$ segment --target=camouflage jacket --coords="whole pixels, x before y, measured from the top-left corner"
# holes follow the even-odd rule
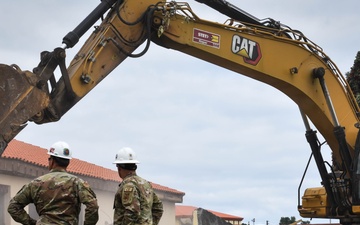
[[[77,177],[68,173],[64,170],[57,170],[53,169],[48,173],[33,180],[29,183],[23,186],[21,190],[11,199],[7,210],[14,220],[22,224],[35,224],[40,225],[44,224],[69,225],[78,225],[78,219],[82,202],[85,206],[86,204],[84,225],[92,225],[97,223],[98,219],[98,206],[96,196],[88,184],[88,183]],[[37,221],[30,217],[23,208],[30,203],[34,203],[36,210],[39,215],[39,219]]]
[[[114,225],[156,225],[158,224],[163,213],[163,204],[155,193],[150,183],[142,178],[136,175],[135,173],[124,178],[117,191],[115,195],[114,206]]]

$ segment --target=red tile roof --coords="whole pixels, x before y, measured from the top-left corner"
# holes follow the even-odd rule
[[[43,167],[48,167],[48,160],[47,149],[36,146],[14,139],[8,144],[8,145],[0,158],[16,159]],[[67,169],[68,172],[76,174],[83,175],[100,179],[118,182],[122,181],[118,175],[117,171],[105,168],[88,162],[73,158]],[[158,184],[152,183],[154,189],[166,192],[183,195],[186,193],[184,193],[168,187],[163,186]]]
[[[188,217],[192,216],[193,212],[193,211],[197,209],[197,207],[181,205],[176,205],[176,210],[175,208],[176,213],[176,217]],[[227,214],[214,211],[210,210],[206,210],[217,216],[225,220],[232,220],[241,221],[244,219],[241,217],[235,216]]]

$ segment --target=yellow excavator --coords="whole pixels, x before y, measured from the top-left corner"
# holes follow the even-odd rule
[[[360,171],[359,153],[360,149],[359,130],[359,107],[348,83],[332,60],[325,54],[321,48],[310,40],[302,33],[272,19],[259,20],[255,17],[224,0],[196,0],[225,14],[229,18],[224,24],[205,20],[198,17],[186,2],[145,0],[103,0],[77,27],[63,38],[62,46],[50,51],[42,51],[40,63],[31,71],[22,71],[19,66],[0,64],[0,154],[4,151],[8,143],[30,122],[41,124],[58,121],[69,110],[128,57],[139,57],[145,54],[152,42],[164,47],[176,50],[254,79],[274,87],[292,99],[298,106],[301,112],[306,131],[306,136],[319,172],[322,186],[306,189],[301,202],[299,195],[298,209],[301,216],[307,218],[326,218],[339,219],[341,224],[360,224],[360,189],[359,185]],[[95,27],[90,36],[67,67],[65,62],[66,50],[76,45],[79,40],[101,18],[101,23]],[[317,137],[317,132],[321,133],[332,152],[332,165],[326,165],[321,152],[322,144]],[[57,80],[53,71],[60,69],[61,77]],[[145,46],[143,51],[135,54],[134,51],[141,45]],[[310,127],[315,125],[315,131]]]

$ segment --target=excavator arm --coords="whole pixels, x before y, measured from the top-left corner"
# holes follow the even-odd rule
[[[198,1],[216,9],[230,17],[224,24],[200,19],[186,2],[160,2],[153,0],[108,0],[102,2],[84,21],[63,39],[63,45],[51,52],[42,52],[40,64],[32,71],[23,71],[16,65],[0,65],[0,92],[3,106],[0,110],[0,153],[6,146],[26,125],[29,120],[39,124],[57,121],[120,64],[128,57],[139,57],[146,53],[151,41],[163,47],[176,50],[267,84],[284,93],[298,105],[303,117],[307,138],[318,168],[322,181],[322,187],[306,189],[302,204],[298,206],[300,214],[305,217],[316,218],[337,218],[344,224],[352,224],[360,222],[360,202],[358,170],[358,159],[360,145],[358,141],[359,109],[348,84],[335,65],[323,50],[300,32],[271,19],[260,20],[223,0]],[[68,66],[65,65],[66,49],[73,47],[81,36],[107,11],[109,11],[99,26],[96,26],[93,32]],[[330,174],[326,168],[320,151],[321,145],[316,136],[317,131],[324,137],[333,154],[333,163]],[[59,66],[62,75],[60,79],[55,80],[54,71]],[[144,48],[138,54],[132,53],[140,47]],[[310,121],[318,129],[313,131],[310,125]]]
[[[125,4],[120,0],[104,0],[72,31],[63,38],[63,45],[51,52],[47,51],[42,52],[40,56],[40,63],[31,71],[23,71],[16,65],[0,65],[0,72],[1,76],[0,83],[0,92],[3,106],[0,110],[0,155],[8,144],[30,121],[40,124],[57,121],[70,109],[88,93],[128,56],[137,57],[142,56],[130,54],[146,40],[150,41],[150,15],[156,1],[145,1],[139,6],[137,1],[129,1]],[[92,34],[75,57],[67,69],[65,64],[66,49],[74,46],[83,34],[93,26],[104,14],[108,10],[110,11],[100,25],[96,27]],[[61,78],[57,81],[54,74],[55,68],[60,68]]]

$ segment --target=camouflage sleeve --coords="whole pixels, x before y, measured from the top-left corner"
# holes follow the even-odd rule
[[[34,225],[36,224],[36,220],[32,219],[29,215],[24,209],[24,207],[28,205],[30,203],[32,203],[31,196],[31,192],[29,184],[24,186],[23,186],[21,190],[11,199],[9,204],[8,207],[8,212],[15,221],[22,224],[27,225]]]
[[[99,218],[98,211],[99,206],[98,205],[96,195],[90,187],[90,185],[86,182],[80,179],[79,186],[79,198],[80,202],[86,206],[85,211],[85,216],[84,225],[95,225],[97,222]]]
[[[125,210],[123,219],[122,224],[131,225],[135,224],[136,222],[140,220],[141,214],[140,201],[140,197],[139,193],[137,189],[132,183],[127,183],[129,184],[125,184],[122,190],[121,200]]]
[[[158,197],[154,191],[153,193],[153,200],[152,213],[153,225],[158,225],[159,222],[162,216],[163,212],[163,205],[161,201]]]

